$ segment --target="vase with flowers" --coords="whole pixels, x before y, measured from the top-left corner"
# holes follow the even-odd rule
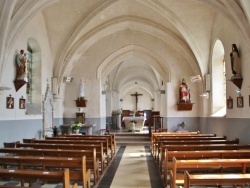
[[[76,123],[78,124],[72,124],[71,127],[74,134],[79,134],[79,131],[82,126],[82,124],[80,123]]]

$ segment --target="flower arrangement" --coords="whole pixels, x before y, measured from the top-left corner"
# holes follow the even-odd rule
[[[72,130],[79,130],[82,126],[82,124],[80,123],[76,124],[72,124],[71,126]]]

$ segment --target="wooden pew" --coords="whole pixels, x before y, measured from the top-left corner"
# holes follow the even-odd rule
[[[202,137],[216,137],[216,134],[201,134],[198,132],[185,132],[181,133],[171,132],[162,133],[156,132],[157,133],[152,133],[151,140],[151,147],[152,151],[156,151],[154,149],[157,137],[158,138],[163,137],[167,138],[166,137],[171,138],[184,137],[182,138],[186,137],[184,138],[195,137],[199,138]]]
[[[164,152],[166,148],[165,149],[164,145],[186,145],[188,147],[190,145],[203,145],[220,144],[239,144],[239,139],[234,139],[236,140],[198,140],[192,141],[194,140],[189,140],[181,141],[183,140],[178,141],[174,141],[164,142],[166,141],[159,142],[160,146],[157,151],[156,154],[157,163],[160,164],[163,159],[164,161]]]
[[[23,143],[34,143],[32,142],[36,139],[34,138],[29,139],[27,138],[23,138]]]
[[[160,153],[163,153],[160,155],[158,155],[158,157],[162,157],[163,160],[164,158],[164,153],[166,149],[170,151],[183,151],[190,150],[188,151],[211,150],[233,150],[246,149],[250,149],[250,144],[204,144],[190,145],[186,144],[184,145],[161,145]],[[162,159],[158,159],[156,160],[160,160]]]
[[[59,143],[65,143],[66,141],[68,142],[77,143],[77,141],[80,141],[82,143],[90,143],[90,145],[93,141],[94,143],[99,141],[103,143],[103,148],[105,155],[107,152],[107,155],[108,159],[107,160],[109,165],[110,160],[114,157],[113,149],[114,150],[112,142],[112,138],[111,136],[107,137],[106,136],[98,138],[99,137],[96,137],[85,135],[80,136],[76,135],[78,137],[74,137],[71,135],[72,137],[61,137],[63,136],[57,137],[46,137],[46,139],[44,140],[34,140],[34,143],[50,143],[54,141],[58,142]]]
[[[56,171],[50,172],[46,171],[30,170],[14,170],[4,169],[0,169],[0,177],[3,178],[8,178],[12,177],[16,179],[24,180],[28,180],[30,183],[30,188],[32,184],[32,183],[30,182],[35,181],[38,179],[45,181],[58,181],[63,182],[63,187],[65,188],[69,188],[70,186],[70,174],[69,169],[65,169],[64,171]],[[23,184],[22,186],[24,186]]]
[[[188,136],[199,137],[214,137],[218,135],[214,134],[200,134],[200,132],[198,131],[196,132],[153,132],[151,136],[151,141],[154,142],[155,138],[158,137],[162,136],[167,137],[179,137],[183,136],[188,137]]]
[[[167,182],[167,177],[168,171],[172,169],[173,167],[173,159],[174,157],[179,160],[186,159],[227,159],[246,158],[250,158],[250,150],[215,150],[205,151],[207,150],[201,151],[192,151],[194,152],[186,151],[168,151],[166,148],[165,153],[165,158],[160,167],[160,172],[163,172],[164,178],[164,182]]]
[[[156,148],[160,146],[160,142],[177,141],[183,142],[187,140],[187,141],[192,140],[190,141],[203,140],[226,140],[226,136],[220,137],[202,137],[186,136],[182,136],[172,137],[166,136],[168,137],[162,136],[158,136],[160,137],[155,137],[155,139],[154,143],[151,143],[152,153],[154,157],[157,150]]]
[[[85,156],[86,158],[86,167],[87,169],[91,169],[92,172],[94,177],[94,184],[96,184],[99,179],[99,161],[96,157],[96,150],[97,149],[93,148],[90,150],[71,150],[51,149],[43,149],[23,148],[0,148],[0,153],[4,153],[9,152],[7,153],[12,153],[16,156],[35,156],[46,157],[44,156],[51,157],[81,157]]]
[[[77,144],[67,143],[63,144],[53,143],[23,143],[17,142],[16,144],[17,148],[25,148],[44,149],[53,149],[72,150],[86,150],[96,148],[96,156],[99,161],[101,165],[101,171],[103,174],[105,167],[105,155],[103,151],[103,143],[101,142],[93,142],[93,144]]]
[[[173,161],[173,167],[170,171],[170,186],[171,188],[175,188],[177,183],[179,185],[184,185],[184,173],[176,174],[181,170],[200,170],[204,170],[213,169],[234,168],[239,170],[244,174],[246,173],[246,169],[250,167],[250,159],[208,159],[188,160],[177,160],[174,156]]]
[[[55,137],[45,137],[45,139],[62,139],[66,138],[70,139],[68,138],[77,139],[88,138],[92,139],[92,138],[96,140],[97,139],[103,139],[108,138],[109,142],[109,146],[110,146],[112,152],[111,154],[111,158],[113,158],[116,152],[116,138],[115,134],[109,134],[107,135],[62,135]]]
[[[198,186],[200,185],[205,186],[214,185],[218,186],[227,185],[233,185],[234,188],[236,188],[238,184],[243,186],[245,185],[249,185],[250,181],[250,174],[203,174],[194,174],[190,175],[187,170],[184,173],[184,188],[188,188],[191,186]]]
[[[0,164],[3,165],[10,165],[18,167],[19,170],[24,170],[26,166],[27,167],[30,168],[30,167],[35,168],[39,167],[43,170],[48,170],[50,173],[49,168],[51,167],[58,169],[56,168],[70,168],[70,180],[77,181],[82,181],[83,187],[84,188],[89,188],[90,186],[90,170],[86,168],[86,158],[85,156],[77,158],[56,157],[47,157],[27,156],[0,156]]]

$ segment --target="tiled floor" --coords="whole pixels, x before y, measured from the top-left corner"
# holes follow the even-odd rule
[[[101,180],[97,188],[149,188],[153,187],[158,188],[163,188],[164,186],[160,177],[158,169],[150,153],[150,148],[147,146],[121,146],[117,153],[116,157],[114,159]]]

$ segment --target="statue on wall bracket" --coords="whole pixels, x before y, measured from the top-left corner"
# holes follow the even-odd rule
[[[84,99],[84,89],[85,91],[84,85],[84,81],[83,83],[82,79],[79,85],[79,95],[77,100],[75,100],[76,102],[76,106],[81,108],[82,107],[86,107],[87,100]]]
[[[243,79],[241,75],[241,65],[239,52],[237,47],[236,44],[232,44],[232,52],[230,53],[231,67],[232,72],[233,76],[231,77],[230,81],[236,85],[240,90],[241,88]]]
[[[182,79],[182,82],[179,89],[180,101],[180,102],[184,102],[187,103],[191,102],[190,99],[190,90],[185,81],[185,79]]]
[[[16,77],[14,83],[16,91],[18,91],[21,87],[27,83],[26,65],[27,63],[26,52],[25,54],[24,50],[20,50],[20,52],[21,53],[17,54],[16,61]]]
[[[192,107],[193,103],[191,103],[190,96],[190,90],[185,81],[185,79],[182,79],[182,82],[179,88],[179,98],[180,102],[177,105],[177,110],[180,111],[188,110],[192,110]]]

